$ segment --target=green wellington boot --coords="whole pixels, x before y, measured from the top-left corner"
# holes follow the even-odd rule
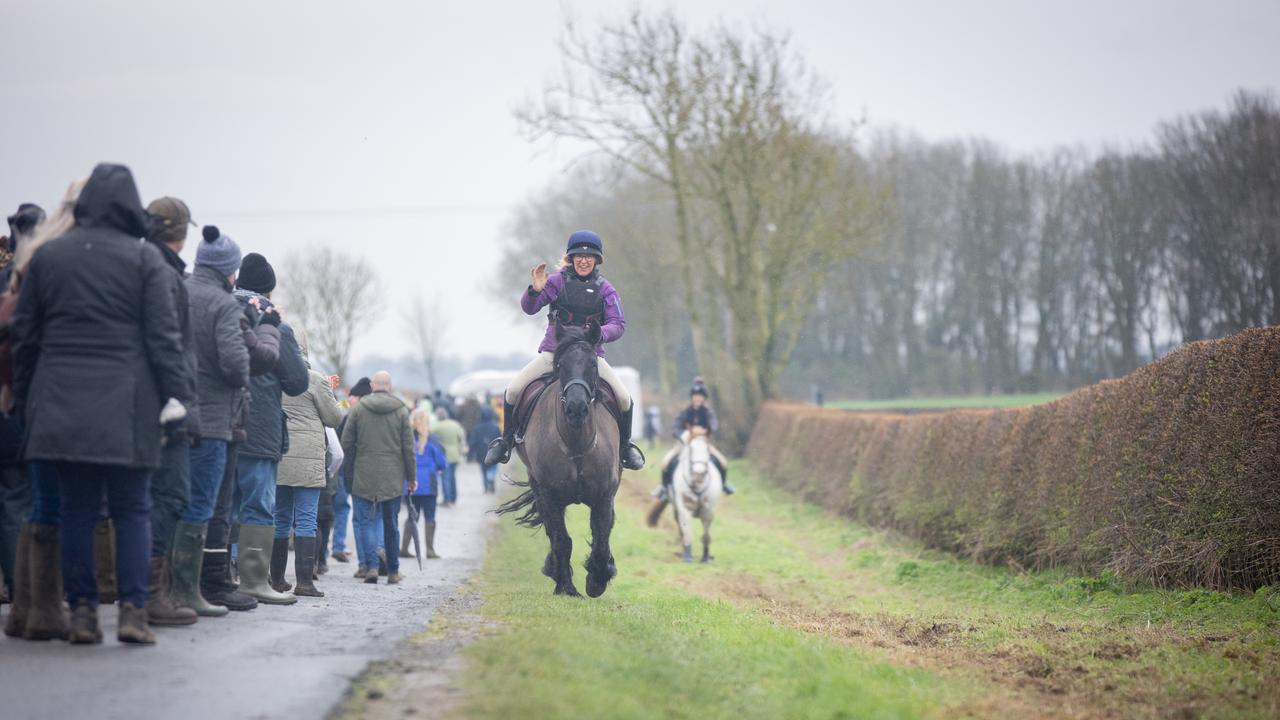
[[[263,604],[282,605],[290,605],[297,602],[297,597],[291,593],[281,593],[274,590],[269,583],[269,559],[275,542],[273,526],[244,524],[240,526],[239,543],[239,554],[240,584],[239,591],[254,598]]]
[[[220,617],[225,616],[230,612],[226,607],[212,604],[206,601],[201,592],[200,581],[207,524],[195,524],[179,521],[176,528],[172,551],[172,595],[177,606],[190,608],[202,617]]]

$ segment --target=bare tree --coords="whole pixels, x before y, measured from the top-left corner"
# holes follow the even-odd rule
[[[310,340],[311,353],[340,376],[345,378],[352,350],[357,339],[378,316],[376,275],[364,258],[345,254],[326,245],[290,255],[286,263],[287,271],[282,284],[292,321],[306,329]]]
[[[426,372],[431,389],[435,390],[440,388],[436,374],[436,366],[450,329],[450,323],[438,296],[434,296],[430,301],[425,300],[419,293],[402,312],[402,318],[418,359]]]

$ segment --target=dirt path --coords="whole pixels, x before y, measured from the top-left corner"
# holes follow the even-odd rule
[[[438,512],[437,548],[444,559],[426,562],[420,572],[414,559],[402,561],[403,584],[397,586],[367,585],[351,576],[355,565],[330,561],[330,573],[317,582],[327,597],[301,600],[292,607],[261,607],[224,618],[204,619],[189,628],[158,629],[158,645],[149,648],[125,647],[114,641],[115,609],[103,608],[104,645],[97,647],[70,646],[64,643],[27,643],[0,637],[0,692],[7,718],[78,718],[90,712],[98,720],[170,718],[179,712],[185,718],[239,718],[322,717],[344,697],[352,681],[372,662],[390,659],[406,639],[425,630],[434,619],[459,602],[459,590],[478,569],[483,558],[488,527],[492,524],[492,496],[483,495],[476,465],[459,465],[459,504]]]

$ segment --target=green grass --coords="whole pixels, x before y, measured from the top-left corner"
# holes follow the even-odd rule
[[[827,407],[838,409],[864,411],[925,410],[973,409],[1022,407],[1045,403],[1062,397],[1063,393],[1029,393],[1025,394],[1009,394],[902,398],[879,400],[846,400],[827,402]]]
[[[1051,701],[1066,714],[1123,716],[1275,717],[1280,709],[1280,597],[1266,590],[1247,595],[1127,588],[1111,576],[1084,578],[1058,572],[1025,573],[977,565],[847,521],[779,492],[739,461],[731,468],[741,492],[725,503],[713,527],[715,564],[680,563],[672,529],[643,528],[640,490],[655,481],[652,472],[630,476],[620,494],[614,550],[621,575],[598,601],[551,597],[552,583],[539,573],[547,546],[543,534],[516,528],[504,517],[478,586],[486,601],[481,612],[505,629],[470,648],[464,717],[808,717],[1027,716]],[[573,508],[571,517],[577,582],[588,539],[585,508]]]
[[[486,600],[482,613],[506,629],[500,635],[479,641],[468,650],[471,665],[465,677],[467,700],[461,715],[470,718],[658,718],[917,718],[972,694],[972,687],[915,669],[896,667],[855,648],[779,626],[756,613],[679,590],[666,581],[677,574],[706,572],[706,567],[675,562],[662,538],[642,527],[635,513],[620,513],[612,544],[621,574],[602,599],[582,600],[551,596],[552,583],[539,573],[547,546],[544,535],[513,527],[506,518],[494,541],[480,586]],[[571,510],[577,581],[582,583],[581,559],[587,548],[586,511],[580,507]]]

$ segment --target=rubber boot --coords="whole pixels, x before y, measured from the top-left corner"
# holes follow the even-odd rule
[[[329,545],[333,521],[331,520],[323,520],[318,522],[318,543],[315,558],[315,568],[314,579],[318,580],[320,576],[328,573],[327,552]]]
[[[31,640],[63,639],[67,637],[68,627],[68,617],[63,604],[64,593],[61,563],[59,526],[32,523],[28,560],[30,603],[28,607],[25,638]]]
[[[6,636],[17,638],[24,638],[26,633],[31,596],[31,582],[30,567],[31,539],[34,525],[30,523],[23,523],[20,528],[17,542],[12,582],[14,593],[10,601],[11,607],[3,631]]]
[[[657,494],[657,499],[661,502],[669,502],[673,483],[674,474],[678,460],[678,456],[670,461],[662,470],[662,483]]]
[[[226,607],[209,603],[202,595],[200,581],[207,524],[194,524],[180,521],[177,523],[172,552],[173,597],[177,605],[190,608],[203,617],[222,617],[227,615],[229,611]]]
[[[633,414],[630,408],[626,411],[620,412],[618,423],[620,439],[620,454],[621,464],[623,468],[637,471],[643,468],[645,463],[645,458],[640,448],[631,441],[631,430]]]
[[[416,557],[408,550],[413,537],[410,533],[411,528],[411,524],[410,520],[406,518],[403,525],[402,537],[402,541],[399,554],[399,558],[412,558]]]
[[[268,576],[269,568],[268,564],[275,542],[273,525],[240,525],[238,562],[240,574],[240,586],[239,591],[254,598],[261,603],[275,605],[290,605],[297,602],[297,598],[291,593],[280,593],[270,587]]]
[[[318,542],[316,537],[308,537],[296,536],[294,541],[295,549],[295,573],[296,587],[293,594],[300,597],[324,597],[324,593],[314,586],[313,582]]]
[[[119,642],[130,644],[155,644],[156,640],[148,624],[148,614],[146,609],[135,606],[129,602],[125,601],[120,603],[118,621],[117,638]]]
[[[116,579],[116,547],[114,527],[109,519],[100,519],[95,527],[94,547],[95,561],[95,577],[99,595],[99,604],[114,604],[118,598],[118,589]]]
[[[436,529],[436,522],[424,522],[424,530],[426,549],[426,559],[439,559],[441,556],[437,554],[434,549],[434,540]]]
[[[511,404],[506,402],[504,396],[503,411],[503,434],[491,442],[487,449],[484,461],[485,465],[495,465],[509,462],[512,448],[514,443],[515,428],[515,409]]]
[[[81,600],[72,611],[67,639],[72,644],[102,644],[103,636],[99,625],[98,610],[87,600]]]
[[[270,556],[270,586],[279,593],[286,593],[293,589],[292,585],[287,582],[284,577],[288,562],[289,544],[287,538],[276,538]]]
[[[180,626],[194,624],[199,619],[194,609],[179,606],[173,599],[170,582],[170,569],[167,557],[153,557],[150,561],[150,584],[146,606],[148,619],[154,624],[160,626]]]
[[[201,575],[201,592],[206,601],[212,604],[224,606],[231,611],[248,611],[257,607],[257,600],[243,593],[237,591],[236,586],[231,579],[229,564],[230,552],[226,549],[211,549],[206,547]]]

